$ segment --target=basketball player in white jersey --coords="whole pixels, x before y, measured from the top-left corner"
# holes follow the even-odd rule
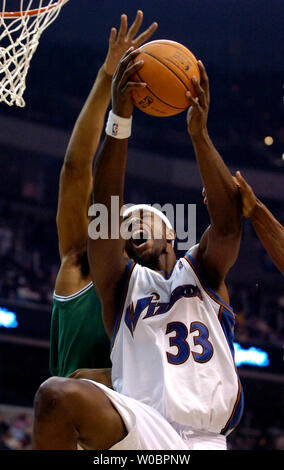
[[[112,376],[113,390],[93,381],[53,378],[42,384],[36,396],[33,440],[35,449],[76,449],[77,439],[84,449],[140,449],[147,450],[226,449],[226,436],[239,422],[243,407],[242,392],[234,362],[233,342],[234,313],[229,304],[229,298],[225,283],[226,274],[237,258],[241,235],[241,216],[236,183],[212,143],[207,132],[207,117],[209,105],[209,90],[208,79],[203,65],[199,62],[201,85],[193,80],[198,100],[188,94],[190,109],[187,116],[187,125],[207,195],[210,225],[197,245],[177,262],[173,246],[175,235],[173,228],[163,214],[153,212],[152,207],[135,207],[124,212],[124,226],[131,227],[132,237],[128,239],[89,239],[89,258],[92,275],[102,303],[105,328],[112,341]],[[112,111],[106,129],[107,134],[96,161],[94,173],[94,202],[103,204],[111,211],[111,196],[118,196],[122,207],[128,139],[133,106],[130,90],[144,85],[130,82],[131,74],[143,66],[143,62],[132,63],[138,52],[130,49],[120,62],[112,82]]]

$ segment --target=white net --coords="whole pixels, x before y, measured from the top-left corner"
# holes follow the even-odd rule
[[[30,63],[32,57],[37,48],[41,34],[58,16],[62,7],[69,0],[18,0],[16,5],[17,11],[10,12],[6,8],[11,7],[11,2],[2,0],[2,10],[0,10],[0,102],[4,102],[11,106],[15,104],[20,107],[26,106],[23,96],[26,86],[26,78]]]

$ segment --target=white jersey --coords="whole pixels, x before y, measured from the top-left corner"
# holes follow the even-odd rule
[[[130,261],[127,269],[124,293],[113,336],[111,357],[112,363],[112,379],[114,390],[153,407],[180,433],[189,429],[211,433],[228,434],[238,423],[241,417],[243,408],[243,394],[234,361],[233,334],[235,316],[230,306],[225,303],[209,288],[201,280],[194,260],[188,252],[184,257],[177,261],[171,274],[166,280],[161,273]]]

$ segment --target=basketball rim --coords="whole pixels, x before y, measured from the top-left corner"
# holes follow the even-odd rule
[[[50,10],[56,8],[62,3],[62,6],[70,0],[58,0],[51,4],[37,9],[18,11],[12,12],[0,11],[0,17],[7,19],[11,19],[23,16],[36,16],[42,13],[45,13]]]

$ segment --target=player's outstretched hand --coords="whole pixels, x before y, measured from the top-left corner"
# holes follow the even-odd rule
[[[194,137],[202,134],[203,131],[207,129],[207,120],[210,102],[209,83],[208,77],[203,63],[199,59],[198,64],[200,72],[200,85],[195,76],[191,79],[197,96],[195,99],[189,91],[186,92],[186,95],[189,101],[190,106],[187,113],[187,121],[188,131],[190,136]]]
[[[136,18],[128,30],[128,19],[126,14],[121,15],[121,22],[119,31],[117,34],[117,29],[113,27],[111,30],[109,40],[109,47],[104,66],[105,72],[109,75],[113,75],[117,67],[120,60],[127,50],[131,47],[137,48],[150,38],[156,30],[158,26],[157,22],[153,22],[146,30],[136,37],[143,21],[143,12],[138,9]]]
[[[235,180],[238,186],[241,195],[242,203],[242,213],[244,217],[249,218],[251,217],[254,211],[255,207],[257,203],[257,198],[254,193],[251,187],[246,181],[241,174],[239,170],[238,172],[237,170]]]
[[[124,55],[120,61],[112,80],[112,109],[115,114],[121,117],[128,118],[132,115],[134,105],[131,93],[133,89],[146,86],[146,83],[142,82],[135,82],[131,81],[131,76],[143,66],[144,61],[140,60],[135,63],[133,62],[135,58],[139,53],[139,50],[134,50],[132,46]]]

